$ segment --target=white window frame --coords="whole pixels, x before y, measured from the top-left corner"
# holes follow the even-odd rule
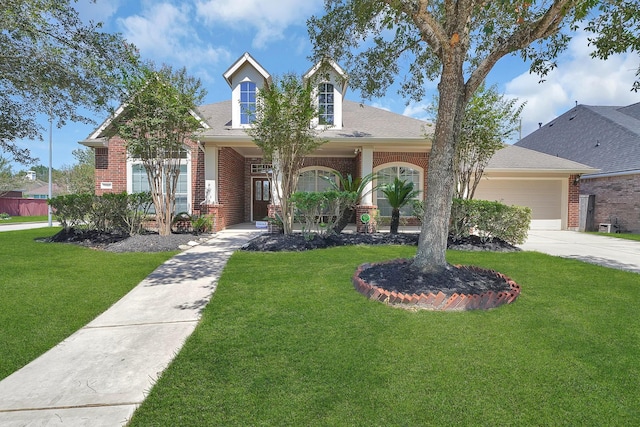
[[[408,168],[417,171],[419,174],[418,190],[421,192],[413,200],[422,200],[423,196],[424,186],[424,169],[416,164],[404,162],[389,162],[376,167],[373,170],[374,174],[378,174],[382,170],[394,167],[400,168],[401,167]],[[378,200],[378,192],[381,190],[377,189],[379,190],[373,191],[373,202],[379,209]],[[379,185],[377,178],[374,182],[374,186],[377,187]],[[406,216],[406,211],[401,214]],[[404,210],[407,209],[406,205]]]
[[[192,205],[192,185],[191,154],[190,149],[187,148],[187,154],[186,158],[180,159],[180,166],[186,164],[187,168],[186,175],[187,173],[187,212],[191,214],[193,206]],[[142,165],[142,161],[138,159],[127,159],[127,193],[132,195],[133,191],[133,165]]]
[[[338,184],[338,179],[336,175],[334,174],[338,171],[329,167],[321,166],[308,166],[310,167],[306,167],[299,170],[299,176],[303,174],[304,173],[311,171],[319,171],[329,172],[333,174],[335,183]],[[314,192],[318,192],[318,187],[317,183],[319,178],[316,172],[315,184],[315,188]],[[300,191],[297,189],[296,187],[296,191]]]

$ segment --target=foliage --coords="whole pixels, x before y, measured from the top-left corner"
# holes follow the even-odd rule
[[[140,72],[126,80],[126,86],[130,95],[123,113],[118,119],[114,131],[126,141],[127,151],[130,157],[141,161],[147,173],[156,214],[156,220],[160,236],[171,234],[171,223],[175,210],[175,196],[181,163],[186,156],[185,142],[193,133],[201,127],[201,123],[194,113],[205,94],[200,81],[187,75],[185,68],[175,71],[170,67],[165,65],[158,69],[152,64],[146,64],[140,68]]]
[[[341,218],[346,206],[354,206],[356,198],[356,193],[345,191],[330,190],[322,192],[294,192],[290,198],[290,201],[303,222],[303,233],[308,236],[313,232],[321,234],[335,232],[335,227]]]
[[[359,246],[277,254],[237,251],[227,263],[214,295],[194,332],[133,416],[130,427],[180,425],[400,426],[634,425],[640,412],[640,331],[636,304],[640,296],[640,275],[533,252],[495,253],[448,251],[447,258],[451,264],[472,264],[499,271],[515,280],[523,289],[517,302],[493,310],[455,313],[413,312],[391,308],[355,293],[350,279],[359,264],[415,255],[415,247]]]
[[[409,203],[419,194],[419,190],[414,190],[414,184],[410,181],[400,180],[397,176],[392,183],[383,184],[380,188],[392,209],[392,213],[390,227],[390,232],[394,234],[398,233],[400,217],[400,209]]]
[[[337,191],[344,191],[353,193],[355,198],[351,204],[345,206],[342,211],[340,218],[333,228],[333,232],[340,233],[346,226],[354,214],[356,206],[361,203],[361,198],[368,193],[375,191],[376,187],[370,184],[377,178],[377,174],[372,173],[364,176],[355,178],[350,174],[344,176],[338,171],[333,171],[334,175],[338,178],[338,183],[329,177],[323,176],[322,178],[329,182],[333,189]]]
[[[477,90],[465,108],[460,138],[456,148],[454,162],[455,198],[462,198],[473,199],[477,187],[487,165],[495,152],[502,148],[507,140],[518,131],[520,116],[525,103],[517,105],[518,99],[505,99],[503,95],[499,94],[495,85],[487,88],[483,84]],[[431,111],[435,115],[438,111]]]
[[[33,160],[28,149],[20,149],[12,142],[18,139],[41,139],[42,126],[38,122],[38,114],[48,114],[55,119],[58,127],[70,120],[91,123],[90,116],[85,114],[82,108],[94,112],[105,110],[110,100],[119,99],[122,95],[119,82],[122,75],[128,74],[136,62],[137,57],[133,47],[125,42],[121,34],[111,34],[101,31],[99,23],[82,23],[70,0],[49,1],[29,0],[3,0],[0,10],[0,113],[0,148],[9,153],[17,161],[25,164]]]
[[[383,96],[400,75],[400,91],[407,100],[421,101],[426,93],[427,81],[438,80],[439,104],[427,178],[427,200],[418,252],[412,266],[425,271],[437,271],[446,268],[447,214],[442,214],[450,211],[454,193],[454,179],[453,162],[462,131],[463,116],[467,104],[499,59],[511,54],[518,54],[531,64],[531,71],[543,77],[556,66],[555,59],[568,45],[570,34],[584,20],[589,20],[585,30],[596,33],[595,55],[601,57],[628,49],[640,51],[637,28],[640,16],[636,2],[617,0],[611,2],[563,0],[547,1],[441,1],[418,0],[409,1],[387,0],[326,0],[325,5],[326,15],[308,20],[309,31],[314,47],[314,57],[328,57],[347,65],[351,85],[359,89],[366,98]]]
[[[69,193],[93,193],[95,190],[95,158],[93,149],[89,147],[82,149],[75,149],[72,153],[78,163],[71,166],[64,166],[61,171],[61,176],[59,181]]]
[[[180,212],[173,217],[172,224],[173,227],[176,232],[192,232],[196,235],[213,231],[214,215],[211,214],[207,215],[191,215],[187,212]]]
[[[57,196],[50,199],[48,203],[52,208],[58,221],[59,221],[62,227],[66,229],[77,227],[86,223],[88,214],[92,209],[93,201],[93,195],[86,193],[82,194],[73,194]]]
[[[13,190],[17,190],[25,183],[25,179],[24,175],[14,175],[10,164],[8,160],[0,156],[0,197],[1,197],[8,192]]]
[[[95,250],[74,245],[55,243],[43,243],[38,240],[51,236],[59,231],[59,227],[3,232],[0,253],[2,264],[0,271],[0,342],[0,379],[6,377],[38,357],[84,326],[115,303],[162,263],[172,257],[177,252],[137,253],[113,253]]]
[[[498,238],[512,244],[521,244],[525,242],[531,221],[531,211],[529,207],[510,206],[494,201],[459,199],[454,199],[451,212],[449,234],[455,239],[460,239],[476,233],[484,241],[490,241],[494,238]]]
[[[150,193],[138,193],[130,194],[124,193],[109,193],[99,196],[88,193],[63,195],[52,198],[49,202],[55,212],[56,217],[62,226],[67,229],[75,227],[83,227],[100,232],[107,232],[126,233],[131,235],[140,233],[143,229],[143,222],[147,217],[151,206],[152,206]]]
[[[8,213],[4,212],[2,213],[0,213],[0,220],[7,220],[11,219],[11,217]]]
[[[274,79],[274,83],[263,88],[257,93],[256,110],[252,126],[245,130],[263,152],[264,161],[273,165],[272,172],[269,177],[273,194],[273,203],[280,205],[282,210],[283,231],[286,235],[293,231],[294,209],[289,200],[296,188],[304,157],[324,143],[317,137],[320,130],[311,126],[312,120],[318,116],[318,111],[312,96],[313,91],[310,82],[304,82],[293,74],[287,74],[279,79]]]

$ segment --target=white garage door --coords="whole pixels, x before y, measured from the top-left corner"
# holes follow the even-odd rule
[[[474,199],[497,201],[509,205],[525,206],[532,209],[532,218],[531,229],[546,230],[560,230],[562,226],[562,180],[519,180],[483,179],[478,186],[474,195]]]

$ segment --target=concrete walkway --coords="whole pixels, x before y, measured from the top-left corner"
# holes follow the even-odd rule
[[[12,223],[6,224],[0,223],[0,232],[7,231],[11,231],[31,229],[48,227],[48,222],[34,222],[30,223]],[[60,226],[59,222],[53,220],[52,225],[55,226]]]
[[[524,250],[541,252],[552,255],[575,259],[612,268],[640,273],[640,242],[617,238],[570,231],[530,231],[527,241],[522,245],[518,246]]]
[[[211,240],[177,255],[159,267],[123,298],[89,324],[34,361],[0,382],[0,426],[118,426],[126,424],[162,372],[178,352],[199,321],[202,311],[215,289],[221,272],[231,254],[260,231],[247,225],[231,228],[216,234]]]

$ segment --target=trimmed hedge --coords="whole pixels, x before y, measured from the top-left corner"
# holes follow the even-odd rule
[[[513,206],[508,206],[497,201],[454,199],[452,206],[449,227],[449,234],[454,239],[462,239],[472,234],[477,235],[484,241],[491,241],[495,237],[511,244],[522,244],[526,239],[531,220],[531,209],[527,207]],[[421,220],[424,213],[424,202],[414,202],[414,214]]]
[[[135,234],[142,232],[142,223],[146,218],[152,205],[151,195],[147,192],[130,194],[124,193],[107,193],[100,197],[89,193],[64,195],[51,198],[48,203],[55,211],[56,217],[64,228],[82,227],[101,232],[109,232]]]

